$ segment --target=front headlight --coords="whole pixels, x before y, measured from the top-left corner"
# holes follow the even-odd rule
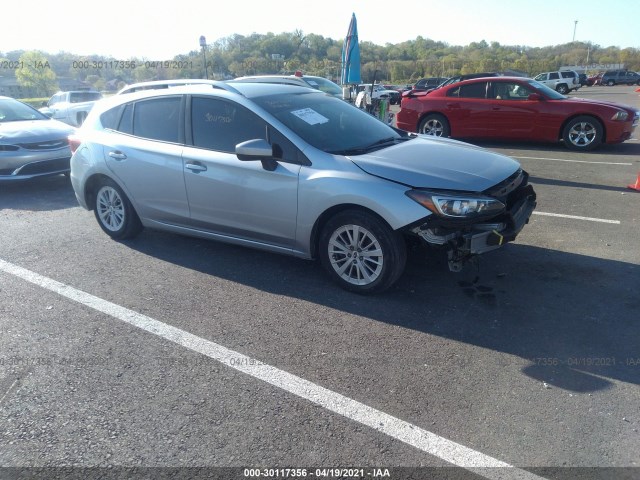
[[[628,118],[628,113],[625,111],[618,111],[617,113],[612,116],[612,120],[615,121],[626,121]]]
[[[454,193],[445,193],[433,192],[425,190],[408,190],[405,194],[435,214],[443,217],[458,218],[491,217],[498,215],[505,211],[505,205],[501,202],[495,199],[489,197],[477,196],[457,195]]]

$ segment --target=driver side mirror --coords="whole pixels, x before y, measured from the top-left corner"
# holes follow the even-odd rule
[[[544,97],[537,93],[531,93],[527,98],[527,100],[534,101],[540,101],[544,100]]]
[[[249,140],[236,145],[235,152],[238,159],[242,161],[261,161],[264,169],[268,171],[274,171],[277,167],[278,163],[275,159],[273,148],[265,139],[254,139],[253,140]]]

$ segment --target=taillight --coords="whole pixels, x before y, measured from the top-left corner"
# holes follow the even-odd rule
[[[73,134],[68,136],[68,140],[72,155],[73,154],[74,154],[80,145],[81,144],[81,140],[77,135]]]

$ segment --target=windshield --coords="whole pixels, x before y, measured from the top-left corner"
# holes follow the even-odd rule
[[[547,86],[532,79],[528,80],[529,85],[550,99],[555,100],[566,99],[567,97],[557,92],[551,88]]]
[[[313,146],[328,153],[345,154],[367,153],[361,150],[375,145],[380,148],[397,141],[406,139],[392,128],[367,113],[340,99],[331,96],[310,92],[294,94],[280,94],[254,98],[255,102],[266,110],[308,143]]]
[[[312,88],[317,89],[324,92],[329,94],[341,96],[342,94],[342,89],[338,85],[331,81],[321,77],[308,77],[304,76],[306,77],[302,77],[305,82],[309,84]]]
[[[48,120],[49,118],[31,107],[16,100],[10,99],[0,99],[0,122],[22,121],[35,120]]]
[[[81,103],[91,101],[95,101],[101,99],[102,96],[100,92],[84,91],[80,92],[72,92],[70,95],[70,103]]]

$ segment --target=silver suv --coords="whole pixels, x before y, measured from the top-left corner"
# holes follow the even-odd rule
[[[135,236],[145,227],[216,240],[309,259],[319,259],[332,278],[344,288],[361,293],[379,292],[393,285],[405,269],[407,237],[447,252],[451,270],[458,270],[466,260],[512,241],[526,224],[535,206],[535,194],[519,164],[511,158],[452,140],[427,137],[396,130],[346,102],[308,88],[264,83],[223,82],[217,85],[193,85],[114,96],[95,106],[78,134],[72,139],[71,180],[79,204],[93,212],[104,233],[118,240]]]
[[[581,86],[578,73],[572,70],[565,70],[561,71],[547,72],[538,75],[533,79],[555,90],[559,93],[564,95],[574,90],[578,90]]]

